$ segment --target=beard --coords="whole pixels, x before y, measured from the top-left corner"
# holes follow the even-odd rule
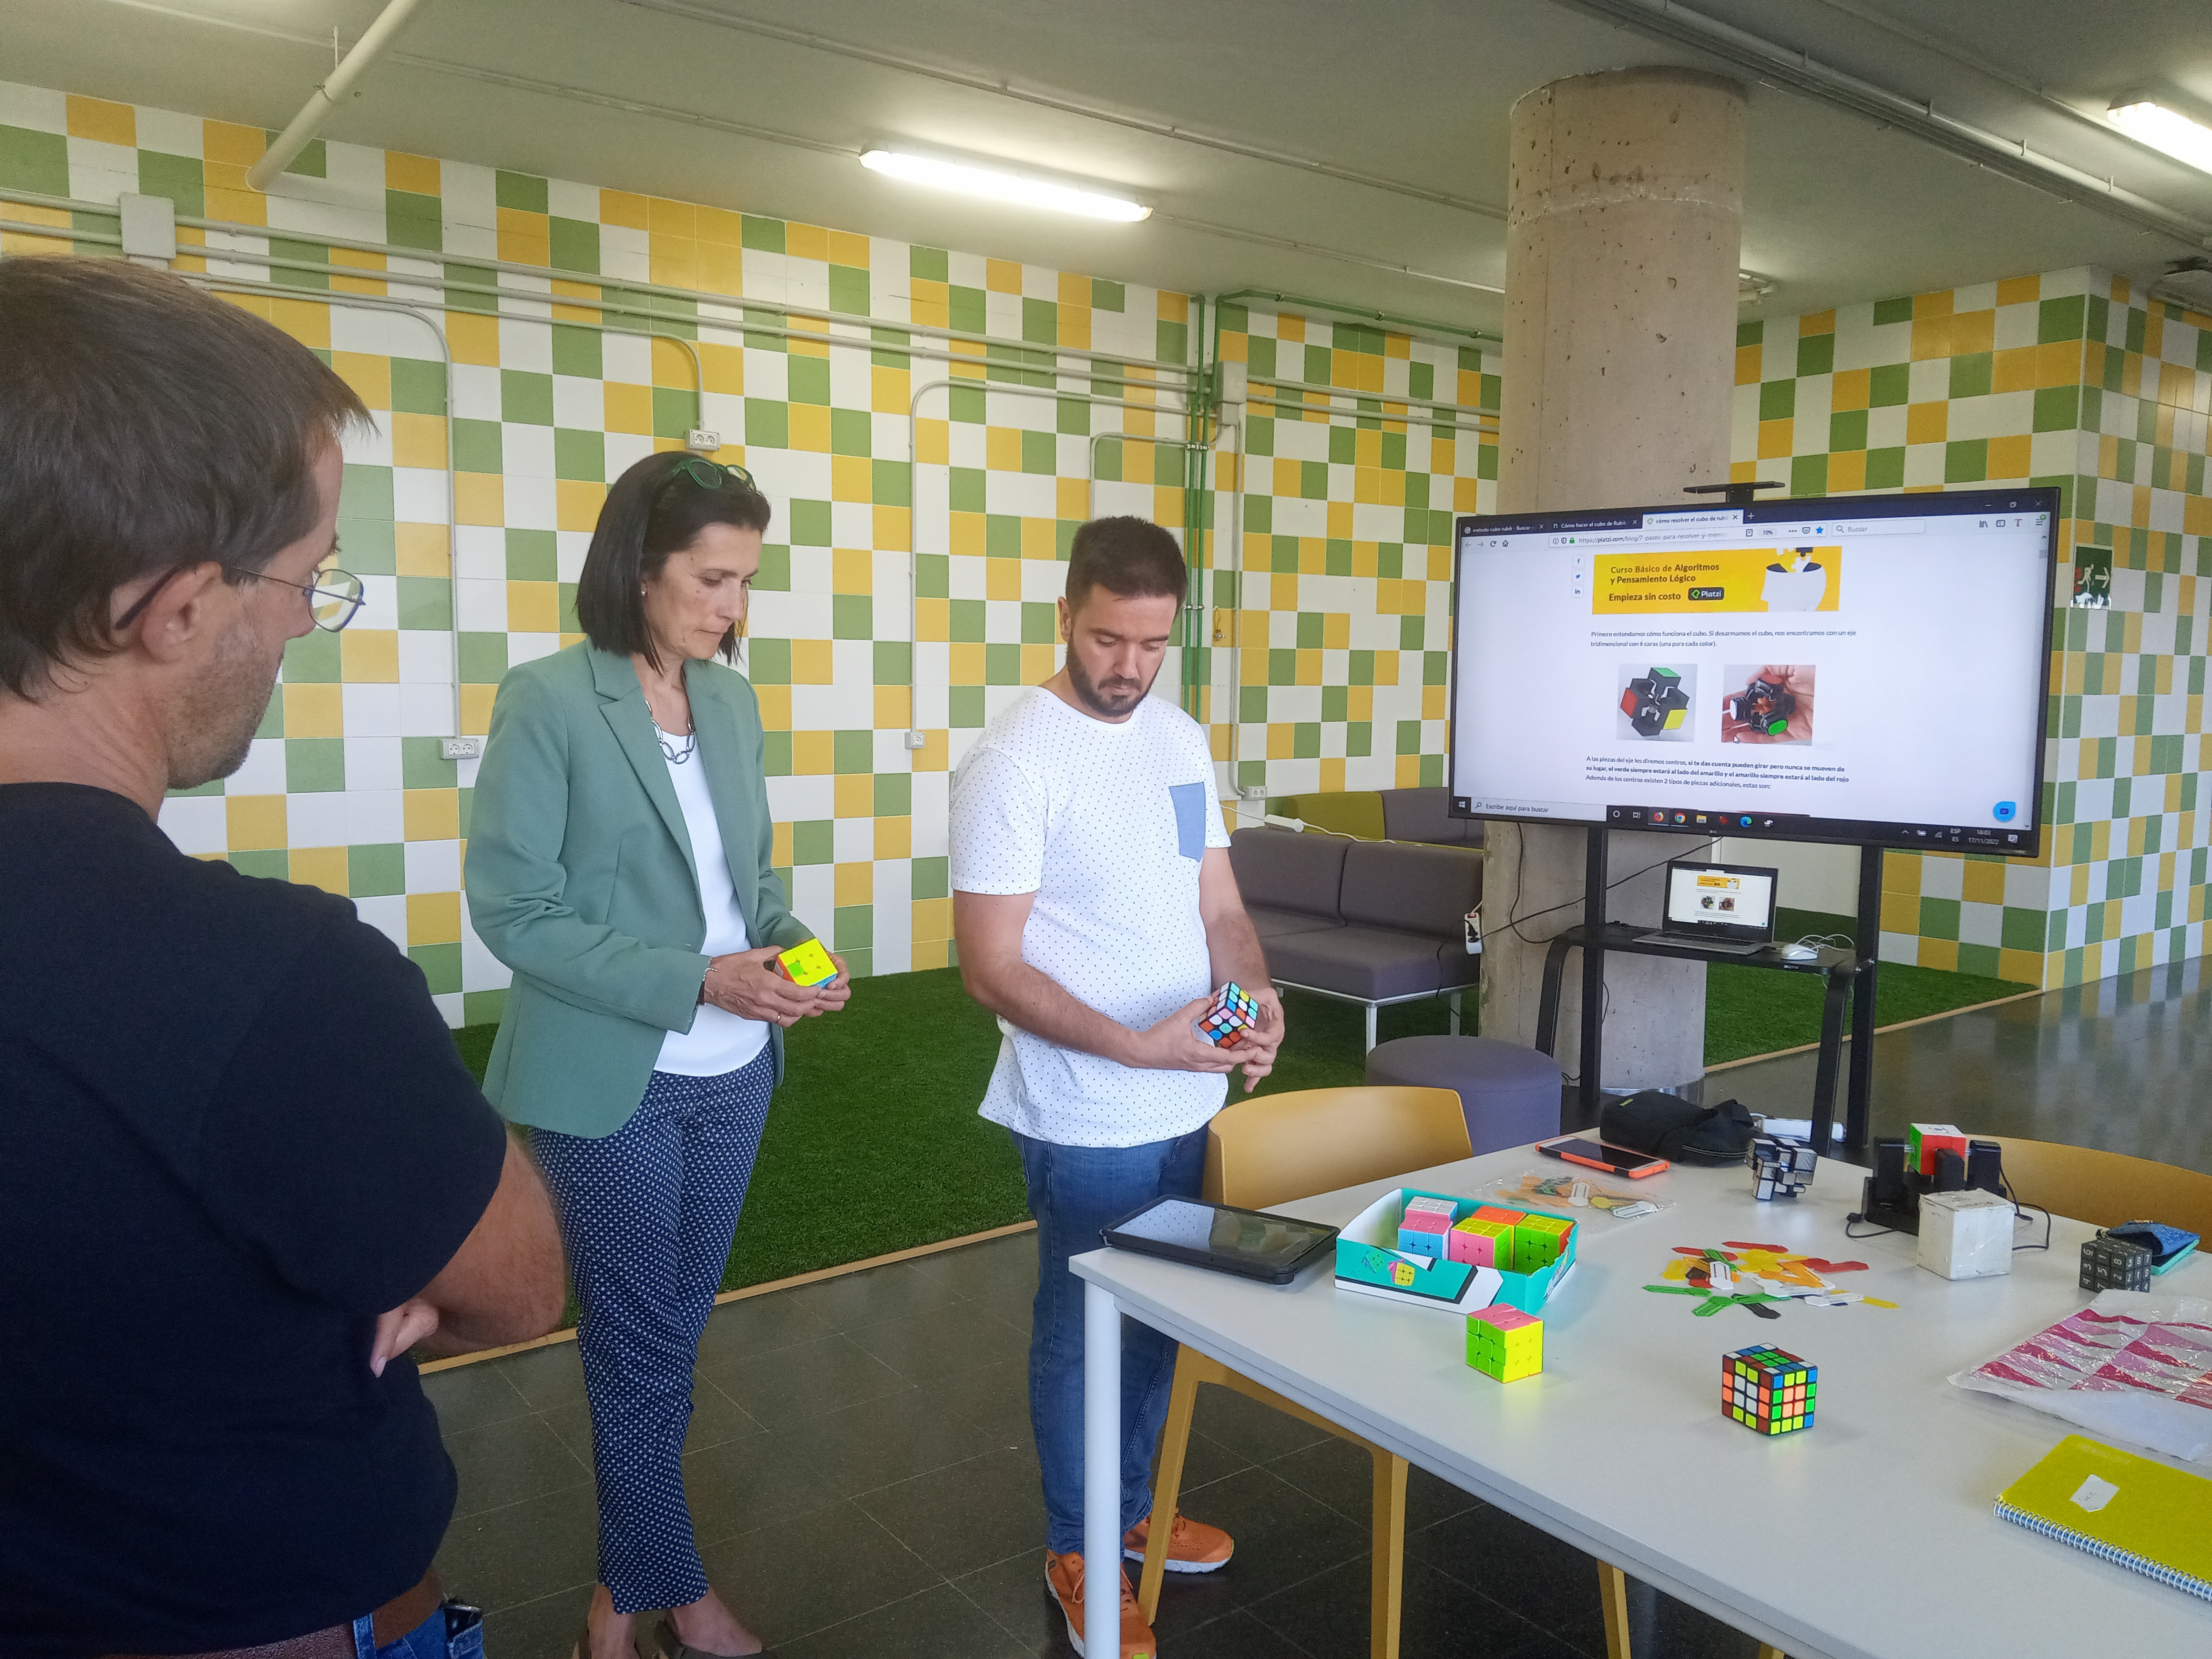
[[[1131,714],[1149,691],[1159,669],[1141,684],[1131,678],[1115,678],[1101,683],[1091,678],[1078,652],[1071,646],[1066,658],[1066,669],[1071,686],[1080,701],[1094,713],[1104,718],[1119,720]]]
[[[231,775],[244,764],[272,694],[282,656],[271,660],[253,629],[242,621],[223,641],[201,675],[183,691],[170,714],[168,787],[186,790]]]

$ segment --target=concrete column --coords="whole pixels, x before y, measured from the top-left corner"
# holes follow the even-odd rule
[[[1508,513],[1692,501],[1685,485],[1727,481],[1745,153],[1745,100],[1738,84],[1691,70],[1656,67],[1608,71],[1553,82],[1523,95],[1512,110],[1498,511]],[[1486,884],[1486,1031],[1525,1042],[1533,1039],[1545,939],[1581,920],[1584,851],[1581,830],[1493,824]],[[1629,957],[1608,957],[1602,1085],[1608,1090],[1690,1085],[1703,1077],[1704,966]],[[1623,831],[1611,838],[1613,880],[1704,845],[1686,838]],[[1612,889],[1609,917],[1656,927],[1662,897],[1659,870]],[[1580,1002],[1571,963],[1562,1004],[1560,1055],[1571,1073]],[[1518,937],[1507,921],[1565,904],[1520,925]]]

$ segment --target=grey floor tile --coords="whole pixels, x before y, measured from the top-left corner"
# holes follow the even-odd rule
[[[591,1481],[588,1460],[576,1456],[540,1415],[530,1414],[446,1435],[444,1443],[459,1476],[455,1516],[465,1516]]]
[[[590,1485],[572,1486],[544,1495],[455,1520],[450,1526],[437,1558],[437,1566],[449,1594],[495,1613],[593,1582],[597,1573],[596,1502]]]
[[[798,1450],[823,1485],[837,1497],[851,1496],[890,1486],[1004,1448],[992,1433],[945,1410],[919,1390],[911,1389],[778,1426],[773,1432]]]
[[[1012,1359],[1025,1359],[1029,1346],[1027,1323],[1018,1328],[974,1303],[959,1303],[905,1313],[848,1330],[846,1338],[912,1382],[922,1382]]]
[[[724,1442],[684,1458],[685,1484],[696,1536],[702,1547],[837,1504],[843,1496],[811,1462],[806,1447],[787,1435],[769,1432]]]
[[[1177,1635],[1167,1659],[1314,1659],[1315,1651],[1295,1644],[1282,1633],[1271,1628],[1247,1611],[1239,1611]],[[1358,1659],[1369,1650],[1364,1646],[1347,1651],[1342,1659]],[[1424,1659],[1422,1656],[1407,1651],[1402,1659]]]
[[[886,1319],[945,1306],[962,1300],[939,1264],[947,1252],[830,1279],[775,1294],[791,1297],[799,1307],[834,1330],[845,1331]]]
[[[1032,1230],[946,1251],[929,1258],[937,1274],[954,1293],[966,1299],[1017,1298],[1025,1304],[1035,1294],[1038,1269],[1036,1234]]]
[[[581,1586],[487,1615],[484,1630],[486,1659],[569,1659],[582,1626],[591,1593],[590,1586]]]
[[[1168,1575],[1154,1627],[1164,1641],[1363,1555],[1369,1544],[1369,1531],[1260,1468],[1252,1467],[1187,1495],[1185,1512],[1230,1533],[1235,1551],[1229,1564],[1210,1573]]]
[[[1194,1430],[1251,1462],[1261,1463],[1331,1437],[1329,1434],[1231,1389],[1215,1385],[1200,1389],[1194,1419]]]
[[[778,1659],[1019,1659],[1024,1650],[984,1613],[948,1583],[937,1583],[913,1595],[811,1635],[781,1644]]]
[[[1404,1571],[1401,1646],[1402,1659],[1578,1659],[1577,1650],[1420,1562],[1408,1559]],[[1370,1648],[1369,1563],[1364,1557],[1259,1600],[1247,1609],[1253,1618],[1316,1659],[1364,1654]],[[1636,1659],[1656,1659],[1639,1652]]]
[[[1005,1559],[954,1579],[954,1586],[1012,1638],[1018,1652],[1033,1659],[1066,1659],[1074,1650],[1066,1639],[1064,1620],[1044,1583],[1045,1553],[1041,1538],[1031,1547],[1018,1550]]]
[[[1583,1552],[1492,1506],[1479,1505],[1408,1536],[1407,1561],[1422,1560],[1448,1577],[1578,1648],[1604,1653],[1596,1563]]]
[[[745,1354],[712,1363],[702,1359],[698,1373],[730,1397],[750,1416],[769,1428],[910,1389],[913,1384],[841,1334],[766,1352]]]
[[[773,1647],[781,1646],[916,1595],[943,1580],[850,1501],[842,1502],[708,1546],[701,1552],[709,1576],[727,1602]]]
[[[575,1343],[568,1341],[484,1363],[497,1367],[534,1411],[582,1401],[586,1396],[582,1370]]]
[[[763,1427],[710,1382],[698,1382],[693,1390],[693,1413],[688,1426],[684,1449],[686,1455],[735,1439],[764,1432]],[[591,1414],[588,1403],[580,1401],[546,1410],[541,1415],[578,1457],[589,1465],[592,1455]]]
[[[860,1495],[858,1505],[939,1573],[955,1578],[1025,1550],[1042,1551],[1047,1530],[1035,1459],[1025,1450],[994,1452]]]
[[[421,1387],[436,1411],[442,1433],[450,1434],[523,1415],[534,1409],[518,1391],[497,1362],[479,1362],[422,1376]]]
[[[830,1334],[830,1328],[787,1291],[769,1293],[720,1305],[711,1313],[701,1338],[701,1360],[720,1361],[775,1351]]]
[[[1372,1529],[1374,1459],[1369,1451],[1340,1437],[1332,1437],[1263,1465],[1267,1469],[1360,1525]],[[1408,1470],[1405,1522],[1409,1531],[1418,1530],[1472,1508],[1480,1500],[1417,1468]]]
[[[920,1397],[986,1431],[996,1445],[1028,1447],[1033,1443],[1029,1401],[1029,1372],[1024,1336],[1024,1350],[1018,1357],[919,1386]]]

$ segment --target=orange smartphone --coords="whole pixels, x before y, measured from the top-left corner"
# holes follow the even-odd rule
[[[1670,1169],[1668,1159],[1605,1144],[1591,1137],[1564,1136],[1553,1140],[1536,1143],[1535,1149],[1541,1153],[1635,1180]]]

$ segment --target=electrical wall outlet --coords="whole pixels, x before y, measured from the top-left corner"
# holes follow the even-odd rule
[[[1237,791],[1237,799],[1246,800],[1261,799],[1266,798],[1267,792],[1264,785],[1238,785]]]
[[[920,730],[908,730],[904,735],[904,747],[910,751],[920,750],[925,746],[926,739],[924,732]]]
[[[690,429],[687,435],[686,447],[689,451],[703,455],[712,455],[722,447],[719,431],[702,428]]]
[[[443,758],[451,760],[477,759],[483,756],[483,740],[481,737],[469,736],[465,737],[448,737],[441,739],[441,752]]]

